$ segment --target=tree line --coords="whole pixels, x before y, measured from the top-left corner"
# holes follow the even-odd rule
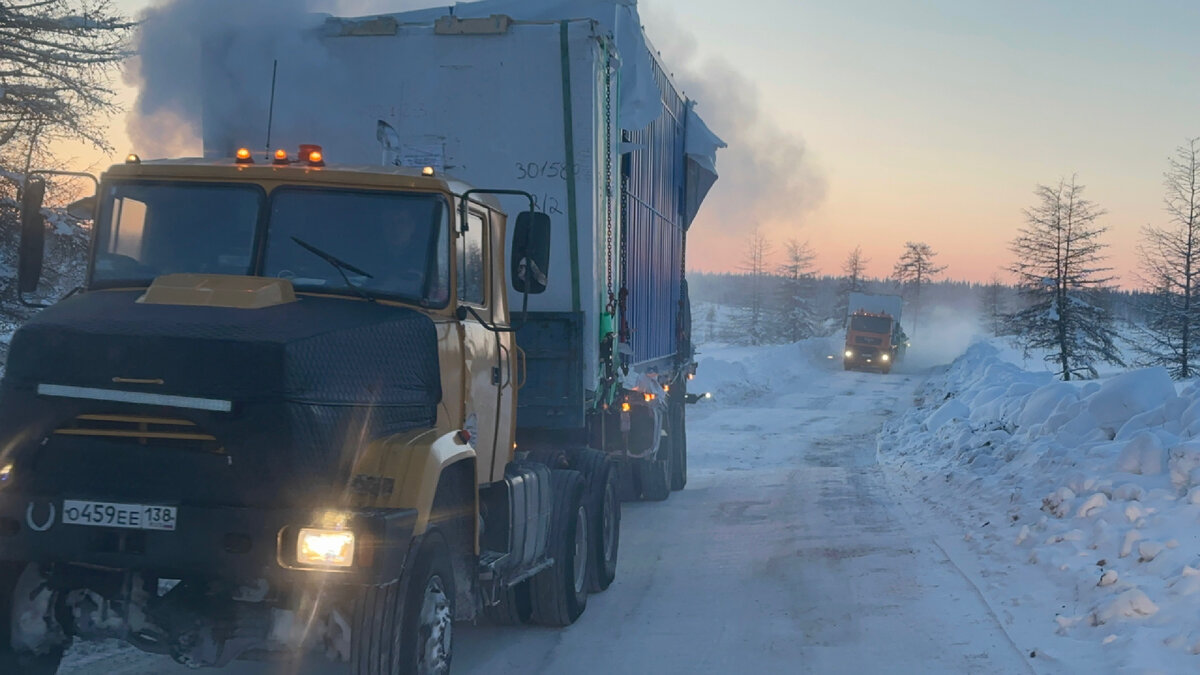
[[[907,242],[888,279],[868,279],[865,272],[868,261],[858,246],[846,255],[838,276],[818,276],[813,269],[814,253],[805,241],[787,240],[781,265],[771,266],[772,243],[759,232],[751,234],[739,274],[725,276],[739,291],[725,303],[733,308],[726,341],[750,345],[789,341],[835,332],[843,327],[849,292],[900,293],[906,298],[905,322],[915,336],[925,307],[949,302],[962,306],[965,295],[973,296],[985,328],[996,335],[1008,335],[1029,354],[1038,353],[1063,380],[1095,378],[1099,364],[1162,366],[1177,380],[1196,377],[1200,368],[1200,138],[1195,138],[1174,149],[1163,175],[1165,223],[1144,226],[1138,251],[1138,290],[1115,289],[1112,269],[1105,264],[1104,209],[1085,196],[1086,189],[1075,176],[1035,187],[1033,204],[1023,211],[1023,224],[1010,243],[1012,284],[994,276],[986,285],[941,281],[946,266],[937,264],[937,252],[925,242]],[[956,293],[931,302],[929,288],[953,289]]]

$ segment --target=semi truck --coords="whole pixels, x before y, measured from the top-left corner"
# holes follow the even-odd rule
[[[449,15],[408,14],[324,21],[302,37],[329,70],[309,70],[307,94],[261,102],[283,110],[344,81],[381,54],[417,80],[391,79],[354,99],[332,95],[320,115],[279,115],[273,151],[250,145],[256,135],[205,109],[204,158],[152,160],[133,154],[98,178],[96,194],[72,207],[95,217],[87,276],[80,290],[44,309],[14,334],[0,393],[0,673],[53,673],[73,640],[115,638],[194,667],[223,666],[236,659],[279,659],[316,649],[363,675],[449,671],[454,621],[483,618],[501,624],[571,625],[617,575],[622,471],[636,495],[659,500],[686,483],[685,403],[692,356],[684,257],[687,229],[715,176],[713,137],[647,46],[632,6],[604,2],[587,5],[600,15],[558,21],[512,18],[462,4]],[[36,296],[45,236],[42,207],[49,171],[29,174],[22,195],[20,291]]]
[[[895,295],[876,295],[853,292],[849,294],[844,357],[843,362],[845,370],[877,370],[884,374],[889,373],[894,364],[902,358],[908,345],[908,340],[901,326],[902,297]]]

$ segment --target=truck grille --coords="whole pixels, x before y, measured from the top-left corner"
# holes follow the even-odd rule
[[[224,450],[215,437],[200,430],[193,422],[181,419],[161,418],[127,415],[84,414],[78,416],[71,422],[55,431],[56,435],[71,436],[80,436],[132,442],[142,445],[149,445],[221,454]]]

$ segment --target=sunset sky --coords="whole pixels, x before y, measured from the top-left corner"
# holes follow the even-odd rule
[[[757,226],[781,249],[788,238],[810,241],[822,272],[837,273],[849,249],[861,244],[873,275],[888,275],[906,240],[925,241],[936,250],[949,278],[985,281],[1012,261],[1007,248],[1037,185],[1077,173],[1090,198],[1104,208],[1112,264],[1124,285],[1133,285],[1139,229],[1148,224],[1164,224],[1161,182],[1167,156],[1190,136],[1200,136],[1200,87],[1195,87],[1200,45],[1193,34],[1200,21],[1200,3],[1178,0],[1126,3],[1077,0],[986,2],[958,0],[750,0],[739,4],[712,0],[645,0],[639,4],[648,35],[714,129],[732,145],[717,161],[723,175],[689,238],[689,268],[712,271],[736,269],[748,234]],[[349,14],[414,7],[415,1],[342,0],[338,8]],[[119,157],[132,149],[121,118],[112,120],[111,138]],[[135,15],[151,0],[114,0],[122,10]],[[72,151],[82,164],[110,161],[83,151]],[[125,87],[121,103],[131,108],[134,93]]]

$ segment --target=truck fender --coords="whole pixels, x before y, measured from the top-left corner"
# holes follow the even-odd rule
[[[413,536],[423,535],[428,528],[431,514],[442,474],[450,467],[464,461],[474,460],[476,456],[475,450],[468,444],[459,439],[456,432],[450,432],[434,439],[433,443],[409,446],[398,450],[403,453],[402,470],[398,478],[399,488],[395,493],[397,498],[394,507],[416,509],[417,516]],[[469,497],[473,502],[475,490],[472,484]]]

